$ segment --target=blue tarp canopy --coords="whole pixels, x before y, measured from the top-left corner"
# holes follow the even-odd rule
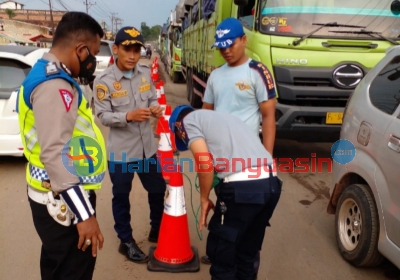
[[[192,10],[192,21],[193,23],[197,22],[199,18],[198,19],[199,15],[199,5],[197,1],[196,5],[195,3]]]
[[[204,4],[202,8],[202,12],[203,18],[208,18],[215,10],[216,0],[202,0],[205,2],[203,2]]]
[[[161,31],[161,35],[166,35],[168,30],[168,28],[167,24],[163,24],[162,30]]]

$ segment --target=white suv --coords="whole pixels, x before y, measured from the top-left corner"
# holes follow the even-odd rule
[[[23,148],[21,140],[18,120],[18,116],[16,112],[16,105],[17,91],[33,66],[49,49],[32,47],[16,46],[0,46],[0,156],[23,156]]]
[[[97,64],[96,69],[94,75],[95,76],[99,75],[102,72],[115,62],[114,60],[115,58],[112,51],[112,46],[115,42],[111,41],[102,40],[101,43],[100,47],[100,51],[96,56],[96,62]]]
[[[386,56],[371,70],[367,74],[354,91],[345,108],[340,140],[333,145],[332,154],[334,160],[333,169],[333,186],[327,213],[335,214],[335,228],[337,244],[340,252],[344,259],[356,266],[366,267],[379,265],[385,257],[400,269],[400,177],[399,173],[400,165],[400,46],[396,46],[387,50]]]

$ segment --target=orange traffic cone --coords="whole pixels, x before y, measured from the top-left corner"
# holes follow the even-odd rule
[[[167,122],[167,125],[170,118],[172,111],[172,107],[170,105],[166,105],[166,107],[164,113],[164,118]],[[174,133],[172,133],[168,125],[168,129],[170,133],[170,137],[173,151],[176,151],[175,139],[174,138]]]
[[[171,134],[169,129],[168,122],[162,117],[160,117],[159,122],[160,126],[156,127],[160,136],[158,147],[157,154],[158,163],[161,168],[161,172],[164,179],[167,183],[170,179],[170,170],[173,166],[174,162],[174,157],[171,138],[170,136]]]
[[[158,65],[154,65],[151,70],[152,70],[152,78],[154,82],[157,82],[159,80],[158,69]]]
[[[161,98],[158,98],[158,102],[161,108],[163,108],[164,112],[163,110],[163,116],[166,109],[167,103],[165,94],[163,94],[159,97]]]
[[[179,169],[179,165],[175,165],[175,170],[170,173],[171,178],[168,187],[163,216],[161,224],[157,247],[150,248],[148,267],[148,271],[185,272],[197,272],[200,268],[197,249],[190,245],[190,239],[188,227],[188,220],[186,210],[186,205],[183,184],[183,176]]]
[[[160,82],[158,83],[156,83],[156,90],[157,98],[159,99],[161,96],[161,86]]]
[[[164,81],[162,80],[160,80],[160,87],[161,95],[165,94],[164,88],[165,90],[164,85]]]

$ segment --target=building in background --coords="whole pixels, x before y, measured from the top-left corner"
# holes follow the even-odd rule
[[[25,9],[23,4],[13,1],[7,1],[0,3],[0,18],[9,19],[9,17],[6,11],[8,9],[13,10],[15,15],[12,19],[15,20],[33,24],[41,26],[45,26],[51,28],[51,23],[50,10]],[[53,14],[54,28],[56,28],[62,17],[68,11],[57,11],[53,10],[52,13]]]
[[[0,9],[7,9],[20,10],[24,9],[24,6],[26,5],[13,1],[3,1],[5,2],[0,2]]]

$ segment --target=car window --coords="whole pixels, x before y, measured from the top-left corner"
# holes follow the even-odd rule
[[[400,102],[400,56],[396,56],[392,61],[388,63],[380,73],[373,81],[370,88],[369,93],[371,102],[375,107],[384,112],[390,115],[394,113],[396,109]]]
[[[96,55],[99,56],[111,56],[112,54],[110,47],[108,43],[101,43],[100,50],[100,52]]]
[[[29,72],[31,67],[25,64],[15,60],[0,58],[0,99],[8,99],[13,91],[19,88]]]

